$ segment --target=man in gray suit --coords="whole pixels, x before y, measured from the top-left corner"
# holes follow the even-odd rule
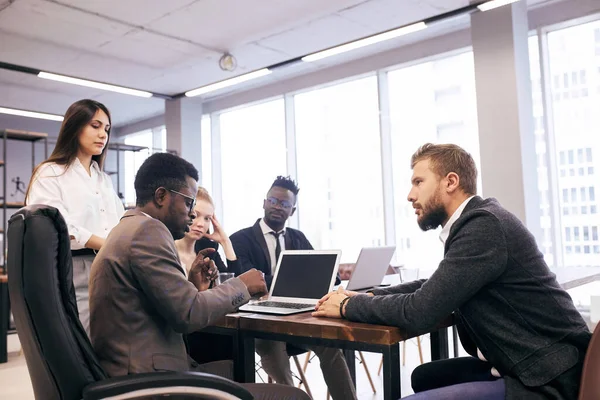
[[[266,294],[266,286],[262,272],[251,270],[212,289],[206,290],[209,281],[215,278],[216,269],[207,252],[199,254],[191,267],[188,280],[185,275],[174,242],[184,236],[195,215],[194,208],[197,189],[198,172],[190,163],[172,154],[160,153],[151,156],[142,164],[135,178],[136,209],[127,212],[109,235],[93,263],[90,278],[90,318],[91,342],[103,367],[110,376],[117,376],[158,371],[186,371],[191,369],[182,335],[204,328],[248,301],[252,295]],[[308,399],[307,395],[298,389],[279,385],[245,384],[257,399],[285,398],[296,399]],[[196,371],[215,373],[231,378],[232,364],[228,361],[224,369],[222,362],[197,366]]]
[[[410,399],[462,399],[502,400],[506,399],[577,399],[583,362],[591,334],[568,294],[560,286],[546,264],[533,236],[515,216],[501,207],[495,199],[482,199],[476,195],[477,171],[472,157],[459,146],[425,144],[412,156],[411,165],[413,170],[412,187],[407,199],[413,204],[419,225],[424,231],[442,226],[440,238],[444,245],[444,258],[430,279],[411,282],[384,289],[377,289],[366,295],[342,290],[324,297],[317,306],[316,316],[342,317],[355,321],[393,325],[419,335],[433,330],[439,322],[454,311],[463,347],[472,357],[436,361],[416,368],[412,377],[413,388],[417,393]]]

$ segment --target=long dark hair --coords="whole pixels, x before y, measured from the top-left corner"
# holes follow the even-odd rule
[[[88,99],[83,99],[72,104],[65,113],[63,122],[61,126],[55,147],[49,158],[41,163],[34,170],[25,197],[27,199],[31,186],[38,171],[45,164],[50,163],[54,163],[68,167],[72,164],[77,156],[79,148],[79,136],[83,129],[92,119],[98,110],[102,110],[107,116],[111,127],[108,132],[107,142],[101,154],[92,156],[92,160],[97,162],[101,171],[106,157],[106,152],[110,138],[110,129],[112,129],[111,116],[107,107],[101,103]]]

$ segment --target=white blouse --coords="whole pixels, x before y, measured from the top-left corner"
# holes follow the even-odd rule
[[[123,204],[115,192],[110,177],[99,169],[98,164],[93,160],[90,168],[91,176],[87,172],[77,157],[69,168],[65,170],[65,166],[52,163],[44,164],[33,179],[29,194],[26,200],[26,204],[44,204],[57,208],[65,219],[71,238],[71,250],[83,249],[92,235],[104,238],[118,223],[124,212]]]

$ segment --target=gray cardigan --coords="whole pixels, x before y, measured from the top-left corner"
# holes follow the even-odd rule
[[[437,270],[429,279],[411,282],[388,288],[373,290],[375,296],[354,296],[346,305],[346,318],[356,321],[397,326],[417,334],[429,332],[444,318],[455,312],[463,346],[473,357],[477,347],[502,375],[506,383],[506,399],[577,399],[582,364],[591,334],[568,294],[560,286],[544,261],[533,236],[515,216],[501,207],[496,200],[474,197],[467,205],[461,216],[452,226],[445,247],[445,255]]]

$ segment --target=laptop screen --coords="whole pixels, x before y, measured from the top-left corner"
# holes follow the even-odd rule
[[[333,271],[336,266],[337,254],[287,254],[283,253],[272,292],[272,296],[301,298],[312,299],[318,299],[329,292]]]

